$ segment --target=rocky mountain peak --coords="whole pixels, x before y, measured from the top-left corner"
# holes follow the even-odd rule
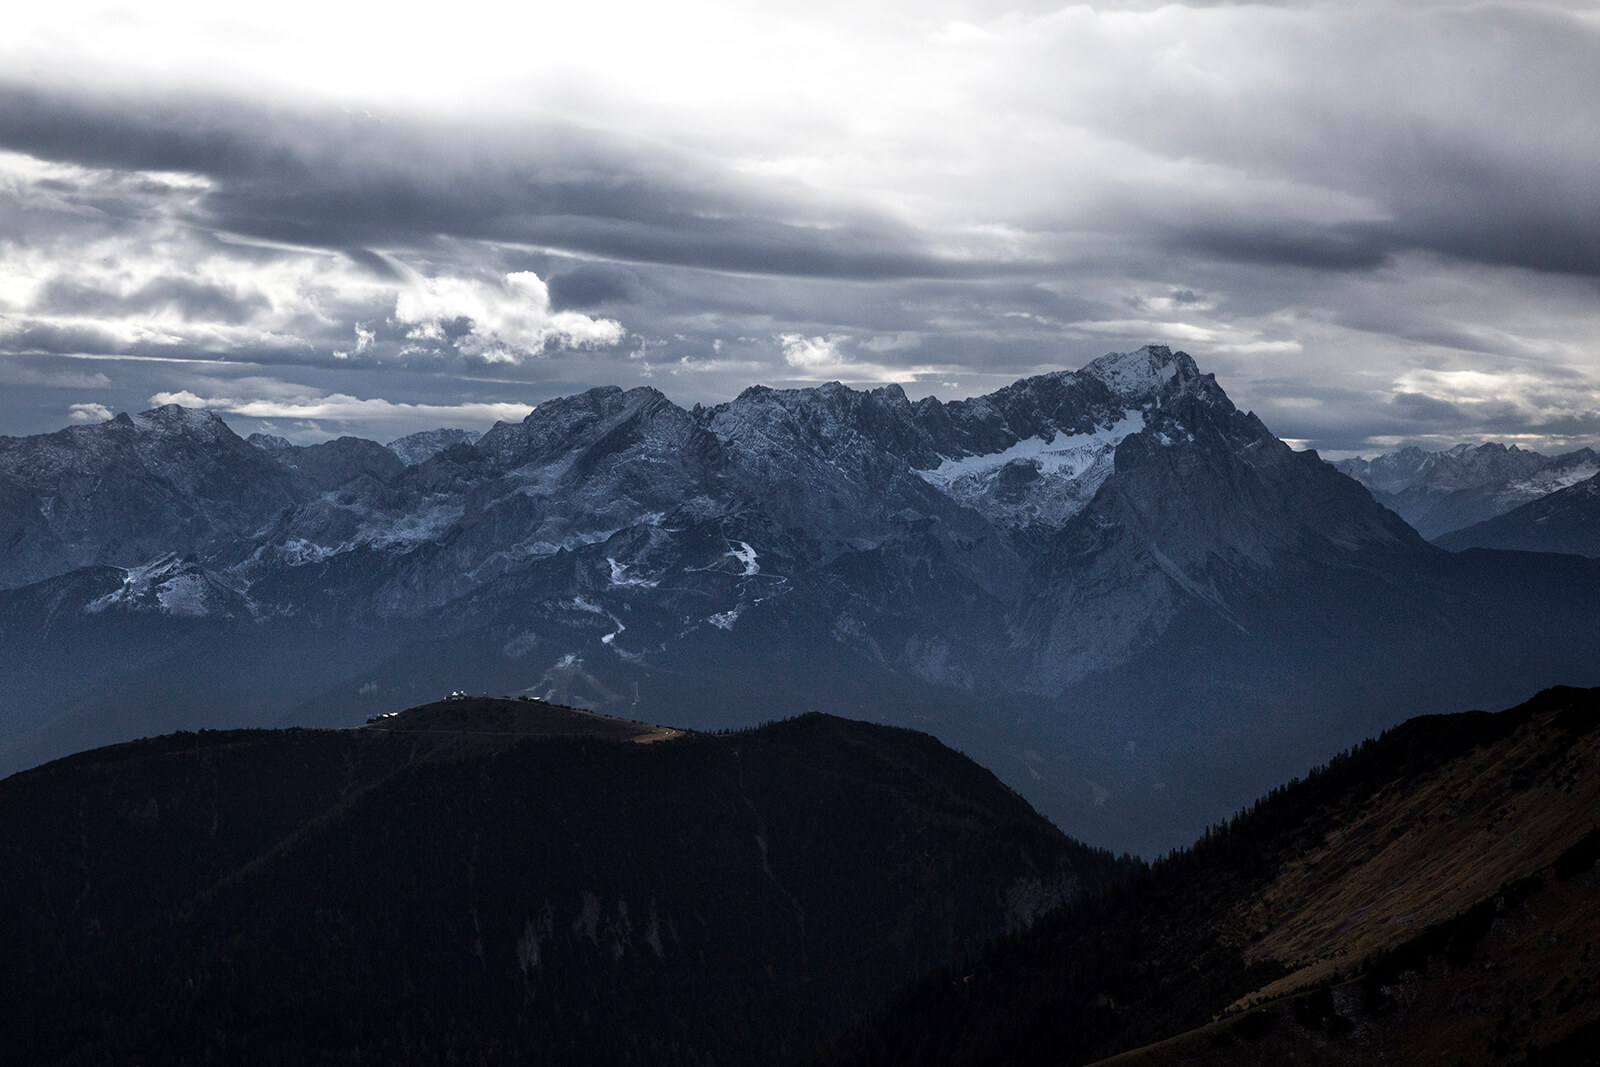
[[[458,428],[442,428],[413,433],[390,441],[384,446],[409,466],[418,464],[456,445],[474,443],[482,436],[479,432]]]
[[[1084,367],[1080,373],[1103,383],[1114,395],[1131,400],[1152,400],[1163,392],[1172,381],[1184,384],[1200,377],[1198,367],[1189,355],[1180,351],[1175,353],[1167,345],[1147,345],[1131,352],[1107,354]]]
[[[190,408],[174,403],[160,406],[138,414],[131,419],[132,425],[144,431],[164,435],[180,435],[213,441],[236,436],[223,419],[214,412],[204,409]]]
[[[872,395],[882,402],[898,407],[910,408],[910,402],[901,386],[892,382],[872,391]]]
[[[284,436],[259,432],[253,432],[246,437],[247,443],[270,452],[279,452],[296,447]]]

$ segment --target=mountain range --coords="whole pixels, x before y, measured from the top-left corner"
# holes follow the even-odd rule
[[[542,403],[521,423],[500,423],[476,440],[435,436],[398,449],[348,437],[313,446],[239,438],[214,414],[171,406],[34,438],[0,439],[0,663],[9,687],[0,708],[0,769],[17,769],[79,748],[176,728],[345,724],[461,690],[528,695],[691,728],[721,728],[815,710],[922,728],[981,760],[1074,836],[1152,856],[1180,844],[1291,773],[1412,713],[1508,702],[1549,682],[1600,683],[1600,563],[1577,557],[1439,549],[1316,454],[1291,450],[1183,353],[1152,345],[962,401],[911,400],[898,388],[749,389],[727,404],[683,409],[655,390],[603,388]]]
[[[1478,445],[1459,445],[1444,451],[1426,451],[1412,446],[1369,459],[1355,458],[1335,462],[1336,467],[1369,488],[1376,499],[1402,517],[1430,541],[1494,518],[1549,495],[1600,475],[1600,456],[1587,448],[1553,456],[1492,442]]]
[[[1506,513],[1437,538],[1435,542],[1446,549],[1486,548],[1569,553],[1600,558],[1600,474],[1519,506]]]

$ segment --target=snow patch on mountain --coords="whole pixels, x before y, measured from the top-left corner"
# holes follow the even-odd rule
[[[1112,472],[1115,448],[1127,437],[1146,428],[1145,412],[1129,409],[1117,421],[1083,434],[1057,434],[1024,439],[996,453],[945,459],[937,468],[915,472],[925,481],[990,518],[1013,524],[1039,522],[1058,525],[1079,512]]]
[[[1538,498],[1581,483],[1600,473],[1600,462],[1581,462],[1563,469],[1549,468],[1526,480],[1509,487],[1508,497],[1519,498],[1519,503]]]
[[[89,614],[97,614],[114,607],[125,610],[154,611],[177,617],[196,618],[229,613],[231,599],[235,608],[243,598],[236,590],[228,589],[190,560],[174,554],[168,554],[142,565],[125,570],[122,587],[85,604],[83,610]]]
[[[357,544],[368,544],[377,548],[407,548],[440,538],[464,516],[465,508],[461,503],[435,498],[398,515],[373,515],[363,523],[354,539]]]
[[[745,566],[741,576],[749,577],[760,573],[760,567],[757,561],[758,557],[756,551],[747,543],[743,541],[732,542],[738,547],[731,548],[725,555],[736,560]]]
[[[292,442],[283,436],[259,432],[255,432],[248,435],[245,439],[249,444],[269,452],[286,452],[295,448]]]
[[[181,567],[181,560],[173,555],[166,555],[141,566],[126,569],[124,573],[123,586],[115,591],[90,602],[85,610],[91,613],[97,613],[113,605],[121,603],[132,603],[150,592],[153,587],[172,577],[175,570]]]
[[[172,615],[184,617],[202,617],[209,614],[207,603],[207,584],[202,576],[194,574],[186,574],[175,577],[161,585],[157,592],[158,602],[163,610]]]
[[[168,403],[153,409],[131,416],[132,424],[139,429],[159,437],[189,436],[206,441],[214,441],[235,435],[215,412],[199,408],[186,407],[175,403]]]
[[[321,545],[302,538],[292,538],[277,546],[275,554],[280,561],[290,566],[299,566],[318,563],[348,550],[353,546],[346,544],[331,546]],[[256,552],[258,557],[264,554],[264,549]]]
[[[946,459],[936,470],[916,472],[931,483],[946,489],[963,480],[985,476],[1015,460],[1027,460],[1042,474],[1077,478],[1090,469],[1098,458],[1126,437],[1144,428],[1145,420],[1143,412],[1130,409],[1118,422],[1089,434],[1041,436],[1020,441],[1003,451],[986,455]]]
[[[610,570],[610,582],[613,586],[650,589],[659,586],[659,581],[628,574],[629,566],[618,562],[615,558],[607,557],[606,561]]]

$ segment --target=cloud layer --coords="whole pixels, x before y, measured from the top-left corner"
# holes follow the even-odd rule
[[[911,392],[963,395],[1155,339],[1183,346],[1280,434],[1334,452],[1495,437],[1552,449],[1600,442],[1600,183],[1600,15],[1581,4],[999,5],[894,3],[613,5],[495,17],[467,2],[445,26],[368,25],[318,8],[316,40],[295,29],[295,4],[227,18],[160,4],[73,23],[72,3],[23,16],[0,56],[0,256],[0,431],[34,432],[167,394],[226,401],[241,419],[297,418],[332,433],[387,425],[374,402],[423,418],[489,419],[493,411],[595,384],[653,381],[683,401],[720,399],[753,382],[903,381]],[[252,415],[277,401],[248,390],[294,380],[309,397],[368,397],[312,415]]]

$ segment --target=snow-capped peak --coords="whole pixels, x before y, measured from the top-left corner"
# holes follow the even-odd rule
[[[1192,359],[1182,352],[1175,353],[1166,345],[1148,345],[1131,352],[1107,354],[1084,367],[1080,373],[1100,381],[1114,394],[1123,398],[1144,400],[1154,398],[1174,378],[1190,376],[1196,372]]]

